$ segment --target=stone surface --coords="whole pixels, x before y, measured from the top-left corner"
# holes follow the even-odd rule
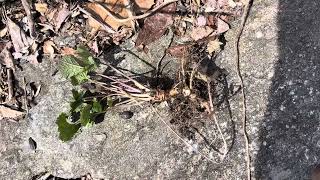
[[[39,65],[27,68],[24,76],[37,82],[42,82],[44,86],[36,106],[31,109],[28,118],[17,123],[6,121],[0,122],[0,179],[28,179],[45,171],[62,178],[73,178],[90,173],[94,178],[141,179],[245,179],[245,168],[243,134],[241,130],[241,116],[239,94],[233,95],[229,100],[232,118],[229,117],[227,104],[223,105],[217,112],[218,118],[231,150],[222,162],[219,156],[197,142],[190,142],[194,148],[190,148],[177,138],[162,121],[167,121],[171,118],[165,103],[156,106],[156,111],[148,105],[126,109],[114,109],[106,114],[105,120],[89,129],[85,129],[71,142],[63,143],[59,140],[55,120],[59,113],[67,110],[71,86],[59,75],[51,76],[55,69],[48,61]],[[320,134],[319,111],[319,50],[319,2],[315,0],[304,1],[292,0],[255,0],[250,17],[241,41],[241,70],[244,78],[247,106],[248,131],[250,139],[251,168],[253,179],[310,179],[311,168],[319,163]],[[150,72],[146,75],[154,73],[155,66],[170,42],[170,34],[161,40],[162,44],[153,45],[148,56],[135,50],[131,41],[125,45],[126,51],[112,51],[105,56],[106,60],[118,66],[137,72]],[[234,37],[237,29],[233,28],[226,35],[227,42],[225,49],[216,61],[219,66],[225,68],[228,73],[227,80],[231,89],[239,84],[236,75],[234,52]],[[118,111],[131,110],[135,115],[130,119],[119,118]],[[37,142],[37,149],[33,151],[28,143],[29,136]],[[212,137],[215,131],[214,126],[208,122],[207,136]],[[176,66],[175,60],[165,57],[165,62],[169,62],[172,69]],[[199,154],[199,152],[213,158],[214,162],[208,161]],[[233,27],[237,26],[238,22],[234,22]],[[169,68],[166,73],[172,73]]]

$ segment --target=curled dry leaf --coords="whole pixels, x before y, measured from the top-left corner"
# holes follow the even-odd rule
[[[176,3],[173,3],[163,8],[158,12],[151,16],[146,18],[144,22],[144,26],[143,26],[141,31],[140,31],[136,40],[135,46],[137,47],[143,45],[147,45],[153,42],[161,37],[165,32],[169,26],[173,24],[173,20],[172,15],[176,10]]]
[[[54,49],[55,45],[53,41],[49,40],[47,40],[46,42],[45,40],[43,47],[43,51],[45,54],[49,54],[51,59],[52,57],[53,59],[54,53]]]
[[[25,113],[20,111],[14,110],[5,106],[1,105],[0,106],[0,120],[7,119],[16,119],[16,120],[20,117],[22,117]]]

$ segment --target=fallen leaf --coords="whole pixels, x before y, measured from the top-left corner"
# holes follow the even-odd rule
[[[12,68],[10,69],[15,70],[13,58],[9,50],[11,46],[12,46],[10,42],[9,43],[8,42],[4,48],[3,49],[1,53],[0,51],[0,63],[4,65],[8,68]]]
[[[129,16],[128,10],[125,8],[128,4],[128,0],[105,0],[104,2],[98,3],[88,3],[86,7],[91,11],[95,13],[96,15],[113,29],[117,31],[120,26],[132,27],[133,24],[132,21],[122,22],[117,21],[114,17],[109,16],[107,11],[106,10],[103,6],[107,7],[114,15],[115,17],[124,18],[128,18]],[[94,29],[99,31],[100,27],[100,23],[99,23],[91,17],[89,17],[88,22],[89,26]]]
[[[229,24],[224,21],[220,18],[217,18],[217,24],[216,22],[217,29],[215,33],[217,34],[221,34],[229,30],[230,29]]]
[[[24,115],[25,113],[20,111],[14,110],[5,106],[1,105],[0,106],[0,120],[7,118],[10,119],[16,119]]]
[[[139,8],[135,11],[140,12],[145,12],[151,8],[154,4],[154,0],[135,0],[135,3],[138,7]]]
[[[172,13],[176,11],[176,5],[177,4],[173,3],[160,10],[161,12],[156,13],[153,15],[145,19],[144,24],[142,28],[137,37],[135,45],[137,47],[141,45],[147,45],[155,41],[161,37],[165,32],[169,26],[173,24],[173,22]]]
[[[55,26],[55,31],[59,31],[59,30],[61,26],[65,21],[67,18],[71,13],[69,10],[69,8],[67,4],[65,2],[60,8],[57,12],[56,10],[54,22]]]
[[[196,20],[196,21],[197,26],[200,26],[201,27],[206,25],[206,18],[203,16],[199,16]]]
[[[10,36],[15,50],[15,52],[19,53],[20,52],[23,50],[27,49],[33,42],[33,40],[28,36],[26,34],[22,29],[9,18],[7,18],[7,24]]]
[[[172,46],[167,49],[166,52],[173,56],[177,58],[187,57],[188,56],[190,51],[191,45],[179,45],[175,46]]]
[[[34,53],[27,56],[26,59],[26,60],[32,64],[38,64],[39,63],[37,59],[39,55],[38,51],[34,52]]]
[[[48,5],[45,3],[35,3],[34,6],[35,6],[35,10],[39,12],[43,17],[45,14],[48,10]]]
[[[209,41],[209,43],[207,45],[207,52],[208,50],[209,54],[213,54],[212,53],[217,51],[220,50],[220,47],[223,43],[220,42],[219,39],[214,39],[216,40]]]
[[[47,40],[46,42],[45,40],[43,47],[43,51],[45,54],[49,54],[52,59],[54,55],[54,49],[55,45],[53,41],[49,40]]]
[[[206,26],[204,27],[194,27],[191,32],[190,35],[191,38],[196,41],[204,38],[209,36],[213,34],[214,30],[215,29],[210,28],[212,27]]]
[[[1,30],[0,31],[0,36],[1,38],[5,36],[7,34],[8,30],[8,28],[6,27]]]
[[[77,52],[76,50],[69,47],[65,47],[61,49],[61,55],[71,55],[75,56]]]

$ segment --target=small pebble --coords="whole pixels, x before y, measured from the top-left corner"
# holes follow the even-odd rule
[[[133,112],[129,111],[122,111],[124,112],[120,112],[119,115],[120,117],[124,119],[128,119],[132,118],[133,114]]]
[[[36,150],[37,148],[37,144],[35,140],[33,138],[29,137],[28,142],[29,140],[29,145],[32,150]]]

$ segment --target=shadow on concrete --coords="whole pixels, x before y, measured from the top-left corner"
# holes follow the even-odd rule
[[[279,51],[279,58],[278,63],[275,68],[275,72],[269,96],[269,102],[263,125],[261,129],[260,140],[262,144],[256,160],[255,178],[260,179],[297,179],[299,180],[311,178],[310,173],[315,164],[319,163],[320,157],[320,7],[320,0],[279,0],[278,26],[280,31],[278,35]]]

